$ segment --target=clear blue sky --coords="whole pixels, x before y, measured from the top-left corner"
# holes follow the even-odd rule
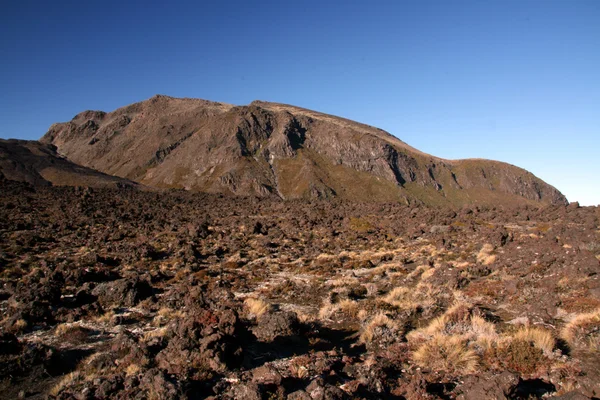
[[[84,109],[111,110],[159,93],[179,97],[195,97],[243,105],[256,99],[288,103],[338,115],[380,127],[421,150],[447,159],[477,157],[501,160],[526,168],[562,191],[572,201],[597,205],[600,199],[600,1],[553,0],[483,1],[216,1],[5,1],[0,14],[0,137],[39,139],[53,122],[68,120]]]

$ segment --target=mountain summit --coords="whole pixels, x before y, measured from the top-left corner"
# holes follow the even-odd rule
[[[186,99],[157,95],[147,100],[118,109],[112,112],[86,111],[75,116],[70,122],[54,124],[39,141],[55,145],[59,153],[75,163],[112,175],[132,180],[149,186],[241,195],[276,196],[285,199],[337,197],[357,201],[402,201],[438,205],[546,203],[563,204],[567,201],[560,192],[525,170],[505,163],[481,159],[445,160],[422,152],[410,146],[383,130],[342,118],[285,104],[255,101],[244,107],[196,99]]]

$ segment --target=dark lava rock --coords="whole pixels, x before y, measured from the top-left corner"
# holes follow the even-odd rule
[[[295,313],[291,312],[277,312],[273,313],[267,313],[261,316],[258,320],[258,325],[253,330],[254,335],[261,341],[270,342],[279,337],[287,337],[297,335],[299,332],[299,322]]]
[[[0,355],[18,354],[21,349],[21,346],[17,338],[14,334],[8,333],[0,333]]]
[[[216,311],[202,310],[186,318],[173,321],[168,328],[167,336],[169,340],[167,347],[156,355],[157,365],[169,373],[198,380],[210,379],[215,373],[222,373],[228,370],[230,366],[235,366],[240,360],[241,352],[240,341],[237,337],[240,333],[240,326],[237,315],[233,310]]]
[[[257,368],[253,372],[252,381],[258,384],[267,385],[277,385],[281,384],[283,378],[279,372],[275,368],[268,366],[262,366]]]
[[[225,395],[225,398],[230,399],[234,399],[261,400],[262,397],[257,385],[252,383],[240,383],[232,386]]]
[[[99,284],[92,292],[92,295],[97,296],[98,301],[103,308],[118,307],[133,307],[142,300],[146,299],[152,295],[152,288],[148,282],[137,277],[132,277]]]
[[[101,383],[96,387],[95,394],[96,398],[109,398],[118,392],[123,389],[123,378],[118,374],[114,374],[102,379],[101,378]]]
[[[146,372],[141,379],[140,383],[140,387],[150,394],[154,394],[153,398],[164,399],[178,399],[185,398],[183,390],[180,384],[168,378],[165,373],[157,368],[153,368]]]
[[[312,397],[305,391],[299,390],[289,394],[287,397],[288,400],[312,400]]]
[[[512,373],[506,371],[496,376],[482,375],[476,376],[474,375],[468,376],[464,379],[464,383],[458,388],[459,395],[455,398],[459,400],[477,400],[486,398],[503,399],[509,399],[509,396],[514,390],[519,381],[518,376]]]
[[[307,386],[306,391],[310,396],[314,400],[330,400],[345,399],[349,397],[340,389],[335,386],[323,382],[323,379],[319,378],[316,378]]]

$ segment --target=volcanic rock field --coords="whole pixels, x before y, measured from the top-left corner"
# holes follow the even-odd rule
[[[103,399],[530,399],[534,398],[586,399],[600,396],[600,209],[572,204],[431,206],[416,203],[351,201],[337,198],[282,200],[278,198],[201,193],[179,190],[151,191],[134,187],[106,188],[43,186],[9,180],[0,175],[0,398]]]

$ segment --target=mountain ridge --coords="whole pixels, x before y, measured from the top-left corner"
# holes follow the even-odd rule
[[[59,152],[78,164],[150,186],[242,195],[275,196],[286,199],[339,197],[357,201],[393,201],[416,202],[435,205],[550,203],[563,205],[567,201],[559,191],[523,169],[503,162],[481,159],[449,160],[430,155],[412,147],[384,130],[347,119],[291,105],[257,100],[242,106],[204,100],[156,95],[149,99],[108,112],[88,110],[78,114],[69,122],[53,124],[40,141],[55,145]]]
[[[139,187],[137,183],[121,178],[107,175],[95,170],[75,164],[60,156],[56,151],[56,147],[50,144],[46,144],[35,141],[31,141],[12,139],[0,139],[0,175],[9,180],[25,182],[35,186],[47,186],[51,185],[60,186],[116,187]]]

